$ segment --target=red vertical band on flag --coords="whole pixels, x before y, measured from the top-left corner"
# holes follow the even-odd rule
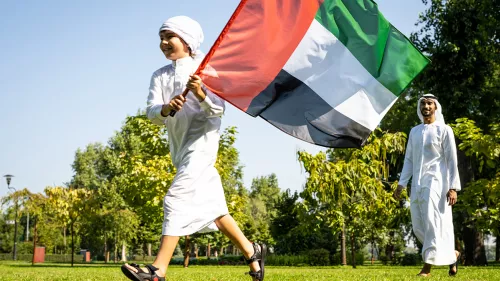
[[[316,13],[323,0],[309,0],[305,1],[299,0],[247,0],[242,1],[200,67],[204,84],[212,91],[240,109],[246,111],[252,100],[270,84],[286,63],[302,39],[314,19]]]

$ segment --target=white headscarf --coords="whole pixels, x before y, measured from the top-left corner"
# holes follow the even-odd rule
[[[204,39],[204,35],[200,24],[196,21],[186,16],[176,16],[169,19],[163,23],[159,30],[159,32],[166,30],[174,32],[176,34],[185,41],[195,56],[198,57],[203,55],[199,49],[201,44]]]
[[[432,98],[436,106],[435,115],[436,121],[442,122],[444,125],[445,123],[444,117],[442,113],[442,108],[440,104],[435,96],[431,94],[425,94],[418,100],[417,107],[417,112],[418,116],[422,123],[424,122],[423,116],[421,112],[420,104],[423,99]]]

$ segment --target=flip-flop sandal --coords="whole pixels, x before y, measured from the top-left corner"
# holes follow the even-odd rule
[[[134,263],[130,263],[132,264],[128,264],[137,270],[137,272],[132,271],[130,268],[125,265],[122,265],[121,268],[122,272],[131,280],[136,281],[165,281],[165,277],[160,277],[154,272],[158,270],[159,269],[154,266],[149,264],[145,266],[149,271],[147,272],[140,268],[139,265],[138,265]]]
[[[248,265],[256,261],[258,261],[260,268],[260,270],[256,272],[251,271],[246,274],[248,274],[253,278],[257,279],[258,281],[262,281],[264,280],[265,270],[265,261],[267,253],[267,246],[264,244],[260,244],[253,243],[254,253],[251,257],[247,259],[245,257],[245,261],[246,261]],[[260,250],[259,248],[260,245]]]
[[[459,256],[458,254],[457,259],[455,263],[450,265],[449,268],[449,276],[456,276],[458,272],[458,268],[459,260],[461,256],[461,253],[459,253]],[[455,267],[455,272],[452,271],[453,267]]]

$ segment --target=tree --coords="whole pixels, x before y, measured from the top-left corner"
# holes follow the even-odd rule
[[[250,192],[250,197],[257,199],[264,203],[265,206],[268,213],[269,219],[273,218],[276,214],[275,209],[275,205],[281,193],[281,189],[279,188],[277,176],[273,173],[269,175],[256,178],[253,179]]]
[[[462,224],[458,224],[462,231],[468,228],[477,229],[484,232],[491,233],[497,237],[497,249],[498,247],[498,237],[500,237],[500,122],[490,124],[490,134],[484,134],[482,130],[476,126],[475,122],[465,118],[460,118],[453,126],[456,135],[461,141],[459,148],[464,151],[466,156],[475,160],[478,165],[476,174],[477,178],[470,182],[461,194],[461,199],[456,207],[467,214],[464,218]],[[485,253],[473,251],[474,247],[466,247],[467,258],[466,264],[485,264]],[[498,254],[496,259],[499,259]]]
[[[382,230],[384,222],[391,221],[397,205],[392,203],[392,191],[397,183],[388,184],[389,168],[395,163],[398,156],[404,151],[405,135],[401,133],[391,134],[378,131],[370,136],[366,146],[359,150],[349,149],[329,151],[329,162],[324,152],[313,156],[305,152],[299,152],[299,159],[309,176],[304,190],[301,194],[307,209],[315,209],[310,214],[314,215],[316,220],[320,222],[326,220],[335,231],[341,233],[343,239],[345,230],[351,236],[352,264],[355,268],[355,238],[363,239],[374,232],[367,233],[366,225]],[[342,258],[345,257],[345,244],[341,241]]]
[[[43,225],[50,215],[47,211],[47,197],[42,194],[38,193],[34,194],[30,193],[28,195],[28,199],[26,203],[26,207],[27,211],[31,214],[32,221],[34,221],[33,242],[33,248],[32,265],[34,265],[35,255],[35,251],[39,237],[39,232],[38,227],[40,220]]]
[[[7,209],[7,218],[10,218],[19,225],[19,221],[20,215],[24,212],[23,207],[30,193],[25,187],[24,189],[13,192],[9,194],[2,198],[2,205],[7,204],[12,204],[10,208]],[[17,237],[15,231],[12,234],[3,220],[3,228],[6,229],[5,234],[6,234],[3,238],[7,240],[7,245],[11,247],[15,245],[12,243],[11,245],[10,241],[15,240],[17,243],[20,239],[19,238],[23,235],[19,232],[17,232]],[[6,250],[4,246],[4,251],[9,251],[10,253],[11,249]]]
[[[102,184],[104,174],[103,173],[106,164],[103,155],[105,148],[101,143],[93,143],[88,145],[84,150],[78,149],[75,154],[75,158],[73,163],[72,168],[75,173],[71,182],[70,185],[76,188],[84,188],[92,190],[97,190]]]
[[[271,220],[278,214],[275,209],[275,205],[280,195],[281,191],[278,185],[278,181],[275,174],[269,174],[271,175],[253,178],[249,196],[249,203],[247,206],[247,213],[251,219],[251,229],[249,232],[249,236],[259,240],[272,247],[275,243],[270,231]]]
[[[479,0],[457,1],[423,0],[426,5],[430,2],[429,9],[421,16],[418,24],[422,27],[419,31],[413,34],[411,38],[419,49],[430,55],[432,62],[429,67],[417,80],[416,88],[424,92],[430,92],[436,94],[445,108],[444,115],[446,120],[453,120],[463,117],[467,117],[477,121],[480,127],[485,128],[491,120],[500,119],[500,83],[498,62],[500,57],[500,32],[498,28],[500,21],[500,4],[498,0]]]
[[[46,187],[45,192],[48,198],[47,203],[48,213],[52,214],[64,225],[70,227],[71,235],[71,241],[72,257],[71,264],[74,265],[74,255],[75,251],[74,238],[75,234],[78,229],[78,223],[82,214],[89,207],[85,203],[85,199],[92,193],[85,189],[76,189],[61,187]]]

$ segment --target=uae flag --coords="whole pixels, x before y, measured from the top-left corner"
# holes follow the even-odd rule
[[[414,78],[425,68],[429,60],[414,47],[410,41],[386,20],[380,12],[375,2],[367,0],[242,0],[198,70],[207,88],[238,108],[254,117],[259,116],[284,132],[305,141],[327,147],[361,147],[400,95]]]

